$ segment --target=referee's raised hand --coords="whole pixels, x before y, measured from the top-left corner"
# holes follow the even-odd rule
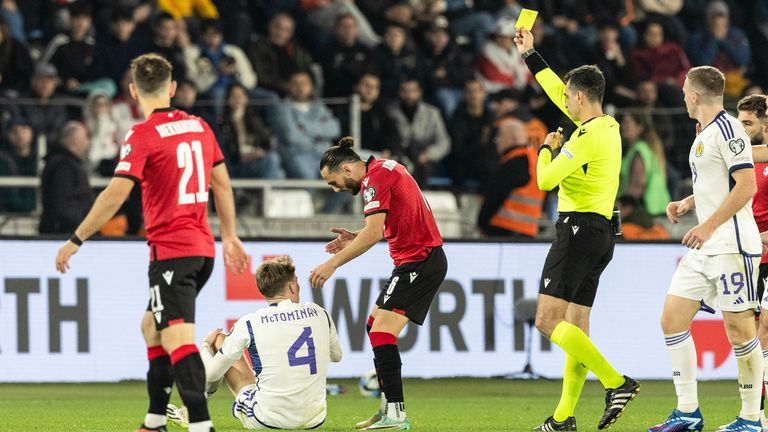
[[[520,54],[522,54],[531,49],[533,49],[534,39],[532,33],[528,30],[524,28],[516,28],[516,34],[514,38],[514,42]]]

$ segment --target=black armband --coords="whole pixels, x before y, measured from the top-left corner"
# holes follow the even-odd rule
[[[82,246],[83,242],[76,234],[73,234],[69,239],[71,242],[78,246]]]
[[[542,144],[539,148],[537,154],[537,155],[541,153],[542,150],[546,148],[547,149],[549,150],[552,155],[553,151],[553,150],[550,145],[546,144]]]
[[[534,76],[539,72],[548,68],[549,66],[540,54],[535,50],[530,50],[525,53],[524,52],[523,57],[529,69]]]

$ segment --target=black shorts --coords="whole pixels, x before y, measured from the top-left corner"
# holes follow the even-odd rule
[[[381,309],[387,310],[402,314],[418,325],[423,324],[432,302],[447,273],[447,260],[442,247],[434,247],[424,261],[408,263],[404,263],[394,268],[392,275],[385,288],[381,292],[376,302],[377,306]]]
[[[765,283],[768,278],[768,263],[761,263],[759,266],[759,275],[757,287],[758,301],[762,301],[763,297],[765,293]]]
[[[547,255],[542,273],[539,293],[562,299],[572,303],[590,307],[593,305],[600,276],[612,258],[615,244],[614,236],[610,221],[601,215],[590,213],[561,213],[556,225],[556,238]]]
[[[196,256],[153,261],[149,264],[150,299],[147,310],[153,313],[156,329],[160,331],[171,325],[181,323],[194,323],[196,297],[211,275],[214,262],[213,258]]]

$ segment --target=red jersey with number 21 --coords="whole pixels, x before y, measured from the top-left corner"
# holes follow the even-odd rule
[[[754,217],[760,232],[768,231],[768,163],[755,163],[755,168],[757,191],[753,198],[752,205]],[[761,261],[761,264],[768,263],[768,253],[763,253]]]
[[[416,182],[404,166],[392,160],[378,159],[372,157],[366,162],[367,172],[362,181],[361,190],[364,202],[364,213],[366,217],[378,213],[387,212],[384,235],[388,242],[391,256],[396,266],[406,263],[424,261],[434,247],[441,246],[443,242],[430,207]]]
[[[214,240],[208,224],[207,213],[210,179],[214,166],[224,161],[220,148],[209,126],[200,118],[175,109],[157,109],[142,123],[133,126],[126,136],[114,175],[132,179],[141,185],[145,224],[152,261],[193,256],[214,257]]]

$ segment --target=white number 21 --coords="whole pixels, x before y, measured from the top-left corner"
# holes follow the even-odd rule
[[[205,183],[205,175],[202,150],[201,142],[196,140],[190,144],[185,142],[180,143],[177,148],[178,168],[184,168],[179,185],[179,205],[191,204],[208,202],[209,195]],[[197,172],[198,193],[187,193],[187,186],[193,174],[193,170]],[[193,153],[195,161],[195,166],[193,169]]]

